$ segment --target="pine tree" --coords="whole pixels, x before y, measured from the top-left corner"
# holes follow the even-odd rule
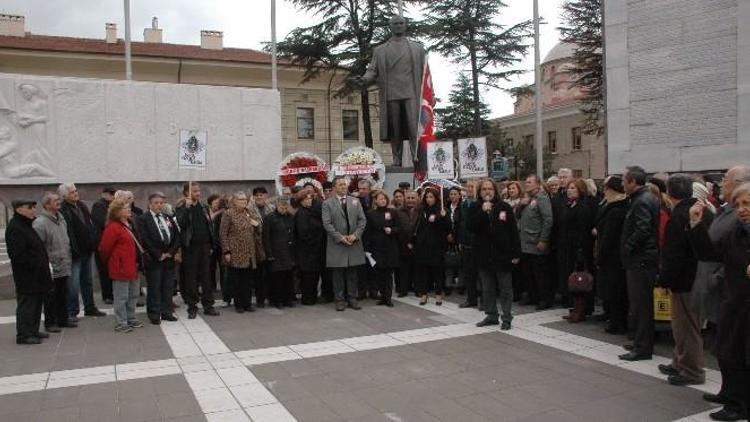
[[[472,98],[474,102],[472,135],[482,134],[482,115],[480,93],[480,85],[486,88],[500,88],[500,82],[524,71],[509,68],[518,64],[529,48],[528,40],[531,36],[532,21],[525,21],[506,28],[496,22],[502,8],[506,7],[502,0],[432,0],[427,2],[424,10],[425,18],[422,29],[430,43],[429,49],[449,58],[455,63],[469,66],[471,76]]]
[[[602,0],[566,0],[562,6],[562,17],[564,25],[558,28],[561,33],[561,41],[576,45],[573,57],[574,67],[568,71],[574,75],[574,86],[579,86],[584,96],[581,111],[585,114],[586,118],[583,131],[588,134],[601,134],[603,130],[603,118],[605,87],[604,80],[602,38]]]
[[[474,133],[475,111],[476,104],[474,100],[472,83],[464,73],[461,73],[449,94],[449,100],[450,104],[444,108],[436,109],[437,118],[439,121],[439,129],[437,137],[442,138],[456,139],[469,137]],[[483,128],[485,133],[488,126],[489,107],[480,98],[479,105]]]
[[[389,37],[389,19],[398,13],[398,0],[291,0],[298,10],[318,17],[322,20],[312,26],[296,28],[282,41],[278,43],[277,48],[279,56],[305,68],[303,83],[318,77],[321,73],[330,72],[334,75],[345,76],[339,81],[347,81],[349,77],[363,75],[371,60],[374,47],[384,42]],[[368,90],[364,87],[361,91],[361,105],[363,125],[366,146],[372,147],[373,143]],[[335,87],[337,96],[346,95],[357,88],[345,82],[341,82]],[[411,3],[415,0],[407,0],[403,3]],[[419,23],[410,22],[410,27]]]

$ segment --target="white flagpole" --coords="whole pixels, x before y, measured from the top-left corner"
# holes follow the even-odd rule
[[[398,0],[398,4],[399,16],[403,18],[404,16],[403,4],[402,0]]]
[[[272,64],[272,89],[276,90],[278,89],[277,66],[277,55],[276,24],[276,0],[271,0],[271,42]]]
[[[132,67],[131,50],[130,17],[130,0],[124,0],[124,21],[125,29],[124,27],[125,52],[125,56],[126,72],[125,76],[126,80],[132,80]]]
[[[536,126],[535,144],[536,156],[536,172],[541,182],[543,179],[543,144],[542,140],[543,136],[542,117],[543,108],[542,85],[542,78],[540,64],[540,53],[539,38],[540,34],[539,25],[539,15],[538,0],[534,0],[533,5],[535,63],[535,106],[536,110],[535,114]]]

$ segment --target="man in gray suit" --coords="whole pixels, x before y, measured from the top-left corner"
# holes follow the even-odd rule
[[[541,188],[541,183],[536,175],[529,175],[524,182],[529,202],[522,210],[519,221],[519,228],[522,252],[522,265],[525,288],[527,298],[520,304],[537,304],[537,310],[547,309],[552,306],[554,292],[552,288],[548,262],[549,244],[553,222],[552,206],[549,197]]]
[[[355,77],[355,82],[363,87],[376,82],[379,89],[380,121],[380,137],[383,142],[391,142],[391,147],[394,166],[402,166],[402,144],[404,139],[409,139],[410,151],[413,162],[418,161],[417,148],[417,125],[420,113],[420,102],[423,72],[426,54],[423,45],[406,38],[407,23],[403,17],[397,16],[390,19],[391,39],[374,49],[372,61],[363,77]]]
[[[322,223],[327,235],[327,242],[326,257],[327,267],[331,269],[337,311],[344,311],[347,300],[350,307],[356,310],[362,309],[356,299],[358,294],[357,283],[357,267],[365,264],[365,256],[361,240],[366,224],[366,216],[358,198],[347,195],[348,182],[344,177],[336,177],[334,181],[334,195],[325,201],[322,206]]]

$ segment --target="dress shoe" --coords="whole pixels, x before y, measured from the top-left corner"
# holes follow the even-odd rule
[[[48,333],[59,333],[62,331],[61,328],[55,325],[52,325],[45,327],[45,331]]]
[[[161,320],[156,318],[149,318],[149,322],[153,325],[159,325],[161,324]]]
[[[724,405],[728,403],[725,397],[720,394],[722,393],[716,394],[705,393],[704,395],[703,393],[703,400],[713,403],[718,404]]]
[[[252,305],[250,305],[245,308],[245,310],[248,312],[255,312],[256,310],[256,308]]]
[[[421,297],[419,304],[421,306],[423,306],[427,304],[427,297],[426,295]]]
[[[712,420],[723,421],[738,421],[747,419],[747,414],[732,410],[725,407],[719,411],[709,414],[709,416]]]
[[[670,365],[664,364],[659,364],[658,366],[658,370],[663,374],[669,376],[677,375],[679,374],[679,370]]]
[[[392,301],[391,300],[387,300],[385,304],[388,307],[394,307],[394,305]]]
[[[18,339],[17,338],[16,343],[20,345],[26,345],[41,344],[41,339],[37,337],[31,336],[32,337],[27,337],[22,339]]]
[[[352,300],[354,301],[349,302],[349,307],[355,310],[361,310],[362,308],[356,300]]]
[[[552,304],[545,302],[541,301],[543,302],[539,302],[536,306],[535,309],[539,311],[544,310],[546,310],[552,308]]]
[[[69,316],[68,319],[68,323],[77,323],[79,322],[79,318],[76,316]]]
[[[464,302],[459,305],[459,308],[469,308],[477,306],[477,303],[473,302],[467,302],[469,301],[465,302]]]
[[[213,316],[217,316],[221,314],[218,311],[212,307],[208,308],[204,308],[203,313],[204,315]]]
[[[668,376],[668,380],[669,384],[677,386],[698,385],[705,384],[705,379],[687,377],[687,376],[678,373],[678,374]]]
[[[485,318],[485,319],[477,323],[476,324],[477,327],[481,327],[493,325],[499,325],[499,321]]]
[[[626,344],[622,346],[624,350],[630,351],[634,350],[634,345],[630,344]]]
[[[500,329],[504,331],[510,330],[511,328],[511,323],[508,321],[503,321]]]
[[[238,308],[235,308],[236,313],[241,314],[245,312],[245,309],[241,307],[236,307]]]
[[[344,311],[346,307],[346,306],[345,302],[341,301],[337,301],[335,307],[336,311]]]
[[[178,319],[175,315],[171,314],[162,314],[161,316],[161,320],[173,322],[178,321]]]
[[[191,319],[195,319],[197,315],[197,308],[191,308],[193,309],[188,309],[188,318]]]
[[[382,306],[386,305],[387,301],[386,299],[381,299],[376,302],[377,307],[378,306]]]
[[[58,325],[63,328],[73,328],[78,327],[78,323],[77,322],[73,322],[69,320],[68,322]]]
[[[399,292],[397,295],[398,298],[402,298],[407,296],[409,294],[404,292]]]
[[[51,336],[48,333],[44,332],[36,332],[38,333],[34,333],[34,336],[41,339],[47,339]]]
[[[633,361],[648,360],[652,359],[652,354],[640,353],[635,351],[631,351],[631,352],[618,356],[620,360],[629,361]]]
[[[103,312],[96,308],[94,308],[84,312],[84,315],[86,316],[99,317],[104,316],[107,314]]]

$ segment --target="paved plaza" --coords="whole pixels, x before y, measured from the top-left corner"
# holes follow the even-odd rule
[[[538,312],[520,306],[511,332],[473,326],[482,317],[476,309],[459,309],[454,302],[420,307],[412,297],[399,300],[394,308],[375,306],[373,301],[365,301],[363,311],[334,312],[331,304],[280,310],[271,307],[242,315],[225,308],[220,316],[188,320],[182,306],[178,322],[149,325],[126,335],[114,333],[112,317],[82,318],[79,327],[56,334],[39,346],[15,346],[14,301],[0,301],[0,421],[255,421],[584,421],[640,421],[705,420],[712,407],[700,398],[703,391],[717,392],[720,379],[717,371],[708,369],[706,385],[693,388],[670,387],[655,366],[669,361],[662,356],[646,362],[620,362],[622,337],[599,335],[600,327],[592,323],[573,325],[560,322],[561,309]]]

